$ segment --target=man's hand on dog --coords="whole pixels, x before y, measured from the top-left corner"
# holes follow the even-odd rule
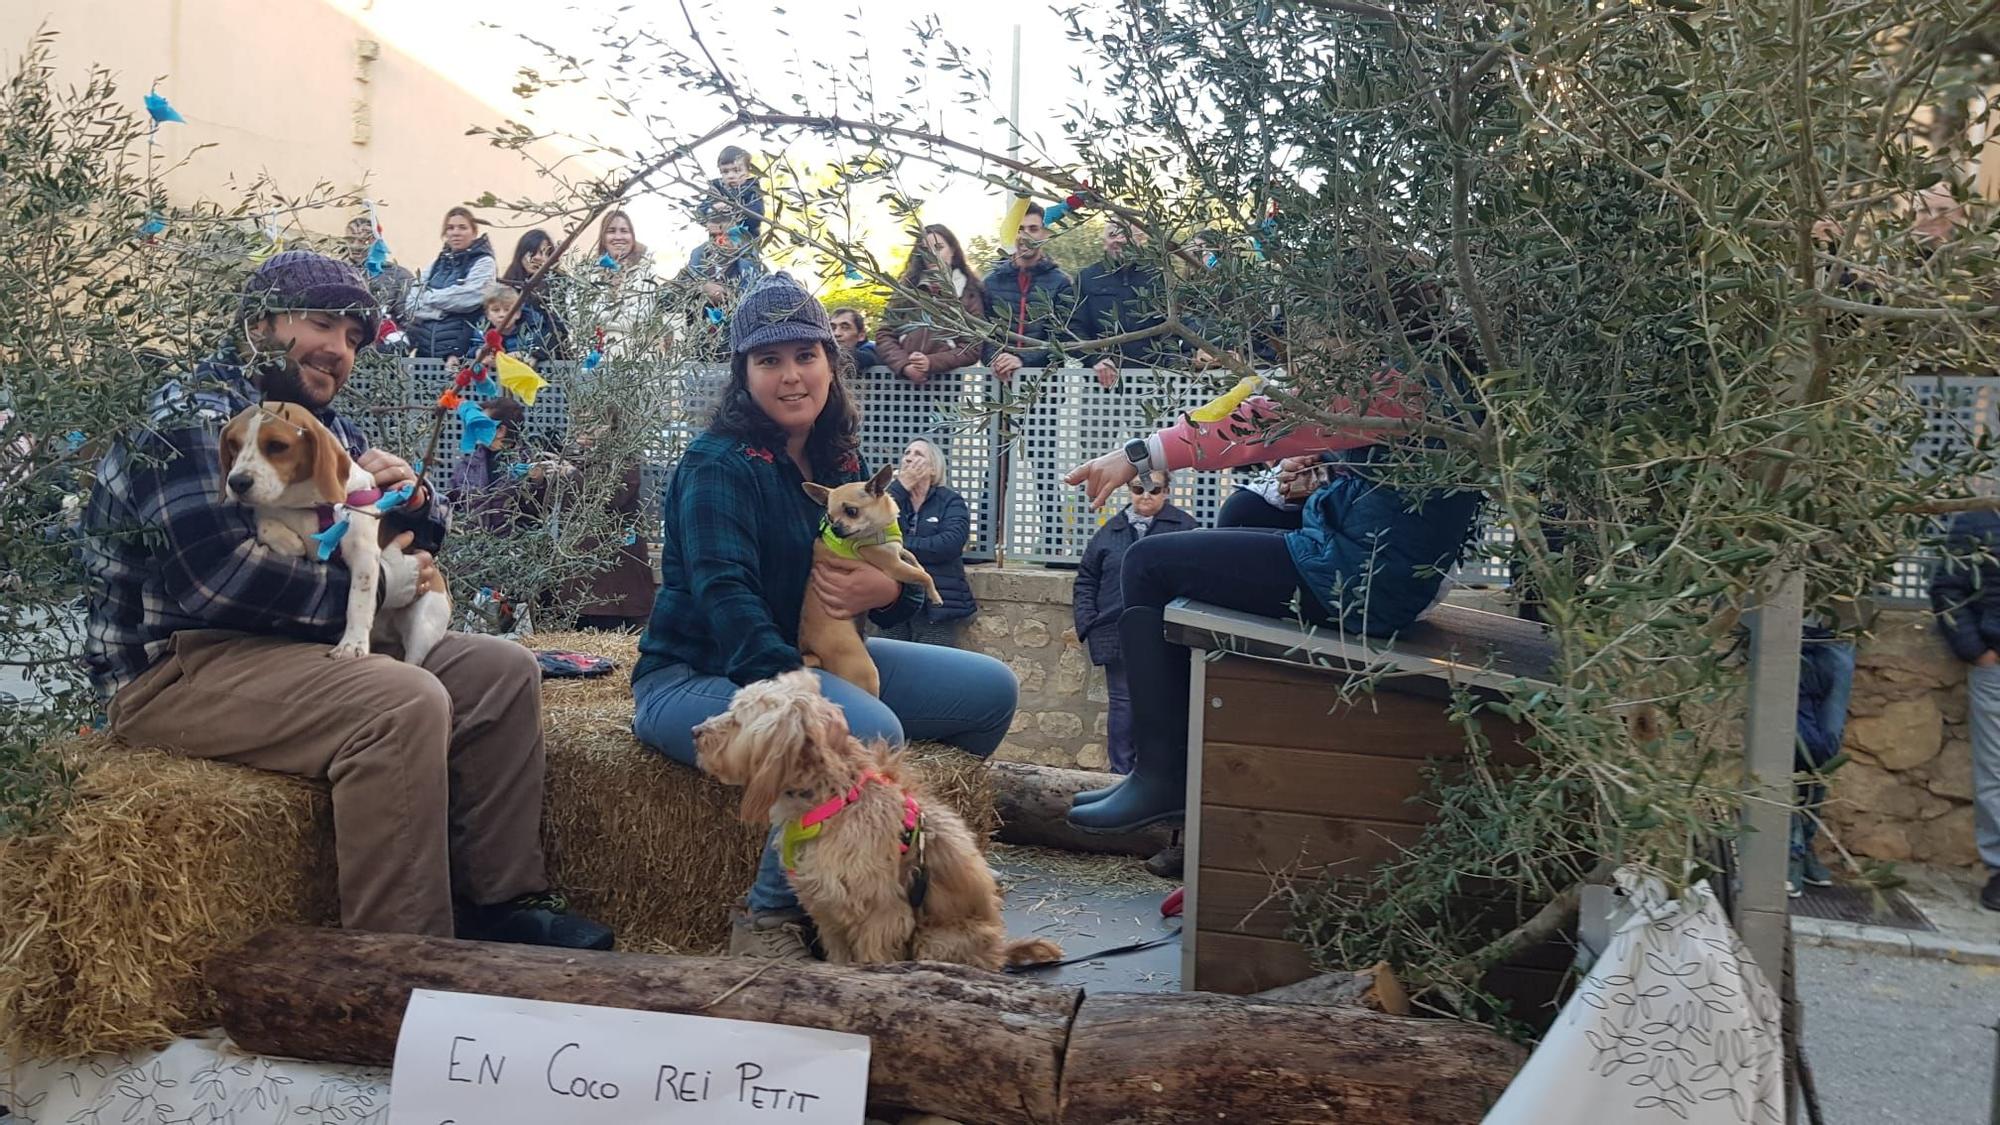
[[[376,487],[388,493],[407,484],[417,484],[417,477],[409,463],[395,455],[379,449],[369,449],[357,459],[357,463],[363,470],[372,473]],[[427,499],[425,489],[420,484],[406,503],[408,507],[421,507]]]
[[[851,619],[873,610],[893,604],[901,597],[902,587],[895,579],[863,561],[840,559],[822,559],[815,563],[812,574],[812,588],[829,614],[837,618]]]

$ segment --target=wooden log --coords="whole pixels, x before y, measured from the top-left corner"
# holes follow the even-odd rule
[[[1256,993],[1250,999],[1264,1002],[1306,1004],[1364,1008],[1396,1016],[1411,1016],[1411,1006],[1406,992],[1386,961],[1381,961],[1366,969],[1352,972],[1321,973],[1307,979]]]
[[[1064,1045],[1081,993],[945,964],[837,966],[572,951],[399,935],[291,927],[264,932],[244,945],[209,959],[206,983],[216,991],[222,1024],[241,1048],[263,1054],[372,1065],[390,1065],[410,991],[421,988],[757,1021],[862,1034],[872,1040],[869,1101],[935,1113],[973,1125],[1026,1125],[1053,1121]]]
[[[1167,1125],[1192,1121],[1273,1125],[1477,1125],[1525,1060],[1525,1050],[1479,1027],[1443,1021],[1394,1018],[1354,1008],[1264,1003],[1203,993],[1169,994],[1089,994],[1073,1023],[1063,1077],[1060,1121],[1067,1125]]]
[[[1150,857],[1171,844],[1174,825],[1158,825],[1130,833],[1103,835],[1082,832],[1070,826],[1066,819],[1075,793],[1108,786],[1118,781],[1118,775],[1104,772],[1068,769],[1015,762],[997,761],[990,763],[1000,824],[997,836],[1003,842],[1091,853]]]

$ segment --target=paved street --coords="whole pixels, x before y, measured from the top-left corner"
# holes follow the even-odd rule
[[[1995,1053],[1995,1035],[1989,1028],[2000,1019],[2000,967],[1963,965],[1800,944],[1797,950],[1800,995],[1806,1005],[1805,1044],[1829,1125],[1986,1125]]]

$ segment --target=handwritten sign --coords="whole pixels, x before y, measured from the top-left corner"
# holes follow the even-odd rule
[[[799,1125],[858,1125],[864,1118],[870,1041],[864,1036],[751,1022],[416,989],[405,1014],[395,1058],[389,1125],[542,1125],[554,1121],[592,1125],[686,1122],[719,1125],[784,1122]]]

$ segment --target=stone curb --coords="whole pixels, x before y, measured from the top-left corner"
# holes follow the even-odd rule
[[[1920,932],[1794,915],[1791,921],[1794,936],[1802,942],[1817,945],[1964,964],[2000,966],[2000,943],[1969,940],[1936,933]]]

